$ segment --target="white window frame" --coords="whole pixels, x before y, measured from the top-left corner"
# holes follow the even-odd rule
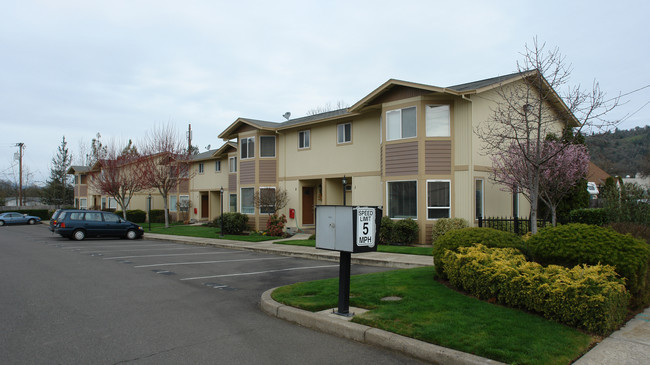
[[[198,172],[199,174],[203,174],[204,172],[204,167],[205,169],[204,163],[199,163],[198,166]]]
[[[310,149],[311,145],[310,140],[310,130],[301,130],[303,131],[298,131],[298,148],[299,150]],[[303,146],[301,148],[301,144],[302,142]]]
[[[241,138],[240,143],[240,157],[242,160],[247,159],[251,159],[255,158],[255,137],[253,136],[249,137]],[[246,145],[246,147],[243,146]]]
[[[229,208],[230,212],[237,212],[237,194],[229,194]],[[233,196],[234,198],[234,205],[233,202]],[[233,208],[234,206],[234,210]]]
[[[436,179],[434,180],[426,180],[426,206],[427,210],[426,214],[427,220],[436,220],[441,218],[429,218],[429,210],[431,209],[440,210],[447,209],[449,213],[447,217],[441,217],[444,218],[451,218],[451,201],[452,193],[451,188],[452,188],[451,184],[451,180],[445,179]],[[449,189],[449,206],[443,207],[429,207],[429,189],[428,187],[430,182],[447,182]]]
[[[426,133],[426,137],[450,137],[450,133],[451,115],[450,106],[446,104],[432,104],[425,106],[425,115]],[[433,109],[442,108],[442,112],[443,114],[446,108],[446,112],[447,120],[441,124],[439,119],[433,119],[433,115],[429,113]]]
[[[485,180],[482,178],[476,178],[474,186],[475,186],[475,219],[478,220],[479,216],[485,218]],[[480,181],[480,193],[481,195],[479,199],[478,195],[479,191],[477,185]],[[480,206],[479,205],[480,202]],[[480,207],[480,211],[479,210]]]
[[[181,209],[178,210],[183,211],[184,211],[183,208],[184,208],[188,209],[185,211],[189,212],[190,205],[189,207],[190,202],[189,195],[179,195],[179,197],[178,201]]]
[[[177,204],[178,198],[176,195],[173,195],[169,196],[169,211],[172,212],[177,212]]]
[[[221,172],[221,160],[216,160],[215,163],[215,172]]]
[[[276,137],[274,136],[260,136],[259,150],[260,148],[259,154],[260,158],[275,158],[276,156]],[[273,141],[273,155],[265,156],[262,151],[263,151],[262,147],[264,138],[265,139],[272,139]]]
[[[254,193],[254,188],[252,187],[247,187],[245,188],[240,188],[240,203],[239,201],[240,207],[240,212],[243,214],[249,214],[251,215],[255,214]],[[249,189],[252,194],[251,193],[252,206],[247,208],[245,212],[244,208],[244,190],[249,191]]]
[[[418,180],[393,180],[386,182],[386,195],[387,211],[387,215],[392,219],[406,219],[411,218],[417,220],[418,209],[417,205],[418,205]],[[389,185],[393,183],[398,183],[400,182],[415,182],[415,202],[416,206],[415,208],[416,216],[390,217],[391,212],[390,205],[391,207],[390,190]]]
[[[111,209],[118,209],[118,206],[116,198],[110,197],[108,199],[108,208]]]
[[[87,209],[87,198],[80,198],[79,201],[79,209]]]
[[[236,173],[237,171],[237,157],[235,156],[231,157],[229,157],[229,169],[230,173]]]
[[[398,109],[390,110],[386,112],[386,119],[387,141],[399,140],[402,139],[417,138],[417,106],[412,106]],[[403,124],[404,122],[402,118],[403,111],[407,109],[415,109],[415,135],[411,136],[403,136]],[[391,137],[389,130],[389,123],[390,121],[389,114],[399,115],[399,137]]]
[[[259,191],[260,197],[262,193],[262,190],[273,190],[275,195],[276,189],[275,187],[260,187]],[[264,211],[263,209],[268,207],[269,206],[264,206],[264,207],[260,205],[259,210],[260,214],[272,214],[276,212],[272,211],[273,212]]]
[[[352,123],[350,122],[345,122],[347,123],[343,123],[337,124],[337,144],[348,144],[352,142],[352,136],[351,138],[352,130]],[[346,130],[345,126],[349,126],[349,132],[347,135],[345,131]]]

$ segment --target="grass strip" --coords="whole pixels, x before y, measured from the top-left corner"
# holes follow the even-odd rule
[[[457,292],[434,280],[434,267],[427,267],[354,276],[351,279],[350,305],[371,310],[367,313],[355,316],[352,321],[431,343],[507,363],[522,364],[569,364],[586,352],[596,338],[574,329],[526,312],[484,302]],[[273,298],[281,303],[311,311],[317,311],[337,307],[338,291],[338,278],[288,285],[274,291]],[[401,297],[401,301],[384,301],[380,299],[391,296]]]
[[[377,251],[380,252],[392,253],[407,254],[419,255],[432,256],[432,247],[421,247],[399,246],[395,246],[379,245]],[[288,240],[284,241],[273,242],[277,244],[293,245],[309,247],[315,247],[315,240]]]
[[[165,228],[163,224],[152,224],[152,228],[151,233],[184,236],[207,238],[223,239],[250,242],[259,242],[277,239],[281,237],[258,235],[260,234],[246,235],[227,235],[221,236],[219,228],[206,226],[184,225],[170,225],[169,228]],[[148,225],[143,227],[145,230],[145,236],[148,231]]]

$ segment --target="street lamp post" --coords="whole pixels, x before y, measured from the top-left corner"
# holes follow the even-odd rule
[[[151,214],[150,216],[151,210],[151,202],[152,198],[151,194],[148,194],[148,228],[150,233],[151,231]]]
[[[342,180],[343,188],[343,204],[345,207],[346,203],[346,190],[347,180],[345,174]]]
[[[220,208],[221,212],[220,219],[220,236],[223,237],[224,237],[223,226],[223,201],[224,191],[223,187],[221,187],[220,192]]]

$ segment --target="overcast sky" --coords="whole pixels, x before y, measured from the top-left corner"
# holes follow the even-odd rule
[[[24,164],[32,182],[45,183],[52,159],[64,135],[72,155],[78,155],[81,142],[87,144],[100,131],[103,141],[139,139],[156,124],[173,123],[183,135],[191,122],[194,142],[202,151],[222,145],[217,135],[239,116],[281,122],[287,110],[295,117],[304,116],[309,109],[342,101],[351,105],[391,78],[444,87],[515,72],[525,44],[531,44],[535,35],[549,47],[558,47],[574,69],[570,83],[590,87],[595,79],[610,97],[650,86],[649,58],[650,52],[649,1],[408,1],[168,1],[142,1],[0,0],[0,179],[12,179],[17,175],[16,142],[25,142]],[[610,116],[613,120],[631,114],[618,128],[650,125],[650,87],[626,96],[627,103]]]

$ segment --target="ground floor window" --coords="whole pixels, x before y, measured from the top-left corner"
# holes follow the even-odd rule
[[[241,213],[246,214],[255,214],[254,205],[254,188],[241,188]]]
[[[475,219],[478,219],[480,217],[484,217],[484,181],[481,179],[476,179],[475,182]]]
[[[176,212],[177,210],[177,196],[173,195],[169,197],[169,211],[172,212]]]
[[[417,218],[417,181],[396,181],[387,183],[387,192],[388,212],[389,218]]]
[[[190,204],[189,195],[180,195],[179,197],[179,201],[178,206],[180,211],[183,212],[188,212],[189,210]]]
[[[230,194],[229,200],[230,212],[237,212],[237,195],[235,194]]]
[[[271,187],[272,188],[260,188],[259,198],[260,212],[262,214],[271,214],[275,213],[275,204],[276,206],[275,197],[276,199],[275,192],[275,188]]]
[[[434,180],[430,181],[427,181],[427,218],[429,219],[450,218],[450,181],[446,180]]]
[[[79,199],[79,208],[82,209],[86,209],[87,207],[87,200],[86,198],[83,198]]]
[[[111,209],[117,209],[117,200],[115,198],[109,197],[108,200],[108,208]]]

